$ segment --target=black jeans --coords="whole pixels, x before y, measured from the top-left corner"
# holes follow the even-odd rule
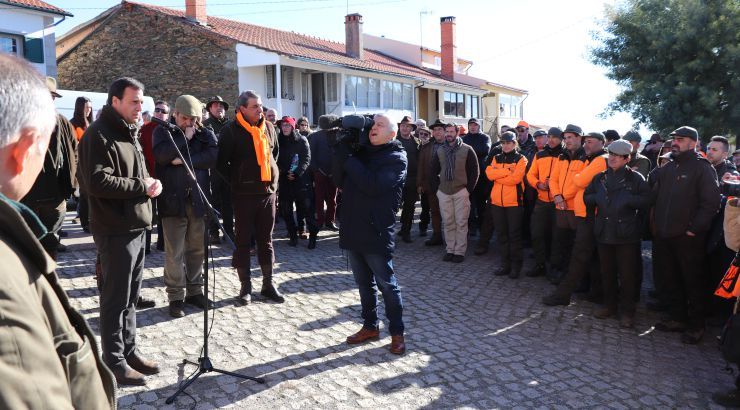
[[[532,214],[531,227],[531,232],[532,244],[536,265],[541,266],[545,266],[551,253],[551,248],[554,230],[553,229],[555,214],[555,204],[537,200]]]
[[[639,266],[641,262],[641,246],[639,242],[626,244],[598,244],[598,251],[599,255],[605,306],[616,310],[619,305],[622,314],[634,317],[638,288],[637,284],[640,272]]]
[[[257,257],[259,265],[272,267],[274,260],[274,251],[272,241],[272,235],[274,227],[276,210],[275,201],[275,194],[266,194],[262,195],[245,195],[232,197],[233,208],[235,212],[235,242],[236,248],[233,253],[232,260],[232,267],[250,269],[250,250],[254,238],[256,241]]]
[[[298,230],[303,231],[306,226],[310,235],[317,235],[319,228],[315,216],[314,201],[313,192],[309,189],[302,189],[297,186],[288,184],[281,189],[279,198],[281,215],[285,222],[288,233],[292,236],[296,234]],[[301,225],[301,219],[305,219],[305,225]],[[296,212],[294,216],[294,203]]]
[[[400,220],[401,224],[401,233],[410,233],[413,222],[416,202],[420,199],[415,184],[410,185],[404,186],[402,195],[402,211]]]
[[[428,195],[422,194],[420,197],[421,210],[420,215],[420,224],[419,222],[420,230],[426,231],[431,221],[431,209]]]
[[[593,231],[593,221],[583,217],[577,217],[577,222],[574,240],[567,272],[557,288],[557,292],[561,295],[570,297],[584,279],[590,274],[591,284],[590,294],[594,295],[598,295],[602,293],[600,269],[600,265],[596,251],[596,246],[595,237]]]
[[[664,271],[660,273],[666,280],[668,294],[669,312],[673,320],[686,321],[690,329],[704,328],[705,312],[705,291],[703,275],[704,269],[703,263],[705,251],[705,234],[697,234],[694,238],[684,234],[673,238],[654,238],[654,245],[656,249],[662,256],[662,267]]]
[[[103,361],[112,369],[121,367],[125,365],[125,358],[136,352],[136,304],[139,296],[145,259],[144,246],[145,236],[143,230],[138,232],[115,235],[94,235],[93,238],[97,248],[100,259],[101,271],[100,317],[99,322]]]
[[[59,241],[58,233],[63,224],[64,219],[66,212],[66,200],[57,201],[57,200],[47,201],[27,204],[34,212],[38,217],[49,233],[41,241],[42,246],[53,259],[56,259],[57,252],[57,248],[60,242]]]
[[[475,232],[481,228],[486,211],[487,205],[486,201],[490,195],[491,189],[490,182],[484,177],[480,178],[473,191],[470,197],[471,207],[469,219],[469,232]],[[481,176],[484,176],[483,172],[481,172]]]
[[[493,205],[492,212],[494,223],[498,230],[497,239],[500,251],[502,267],[509,268],[513,266],[516,268],[521,268],[523,262],[522,245],[522,215],[524,211],[522,207],[501,207]]]

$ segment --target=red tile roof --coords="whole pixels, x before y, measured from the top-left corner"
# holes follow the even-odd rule
[[[251,46],[295,58],[313,60],[319,63],[339,65],[355,69],[392,74],[443,85],[459,87],[478,88],[467,84],[445,80],[438,75],[388,56],[376,51],[365,49],[364,60],[349,57],[346,53],[344,44],[297,33],[284,31],[217,17],[209,16],[203,29]],[[145,4],[125,1],[121,4],[129,4],[175,17],[185,18],[185,11]]]
[[[0,0],[0,4],[7,4],[25,8],[49,12],[65,16],[72,16],[72,14],[62,9],[42,1],[38,0]]]

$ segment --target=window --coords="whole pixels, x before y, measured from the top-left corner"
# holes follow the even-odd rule
[[[273,65],[265,66],[265,75],[266,79],[265,82],[266,90],[265,94],[267,99],[275,98],[276,94],[276,90],[275,66]]]
[[[445,92],[444,95],[444,114],[447,116],[461,117],[465,117],[466,113],[465,108],[465,95],[461,93]]]
[[[345,100],[344,105],[349,107],[380,108],[380,80],[366,77],[352,76],[345,76]]]
[[[509,95],[503,94],[499,94],[500,102],[500,115],[504,117],[518,118],[521,114],[520,109],[521,98],[516,96]]]
[[[4,34],[0,34],[0,52],[9,54],[20,55],[21,51],[19,38],[9,35]]]
[[[466,111],[471,118],[479,118],[479,97],[477,96],[468,95],[466,99]]]
[[[327,102],[335,102],[339,101],[338,90],[338,73],[325,73],[326,85],[326,98]]]
[[[393,83],[388,81],[383,81],[383,108],[393,108]]]
[[[281,68],[281,99],[295,100],[294,83],[294,71],[293,67],[283,66]]]
[[[403,84],[403,93],[402,97],[403,103],[403,108],[410,111],[413,110],[413,87],[409,84]]]

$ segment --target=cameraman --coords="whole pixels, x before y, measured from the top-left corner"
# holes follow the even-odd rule
[[[359,289],[364,323],[361,330],[347,338],[347,344],[356,344],[378,338],[377,293],[378,287],[386,304],[385,308],[392,340],[389,351],[394,354],[405,353],[404,328],[402,317],[403,306],[400,288],[393,270],[392,255],[395,246],[393,234],[396,214],[400,205],[400,199],[406,176],[407,156],[399,141],[394,139],[398,126],[385,115],[377,114],[369,135],[369,143],[357,150],[352,150],[352,142],[345,138],[335,146],[335,159],[337,168],[343,172],[334,172],[338,187],[342,190],[342,202],[340,206],[346,210],[340,212],[340,247],[347,250],[354,277]]]

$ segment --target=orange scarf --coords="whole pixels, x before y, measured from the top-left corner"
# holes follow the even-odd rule
[[[271,151],[270,150],[270,145],[265,133],[266,127],[264,119],[259,126],[252,126],[245,120],[239,111],[236,115],[237,122],[251,135],[255,150],[258,165],[260,166],[261,181],[266,182],[271,182],[272,178],[270,164]]]

